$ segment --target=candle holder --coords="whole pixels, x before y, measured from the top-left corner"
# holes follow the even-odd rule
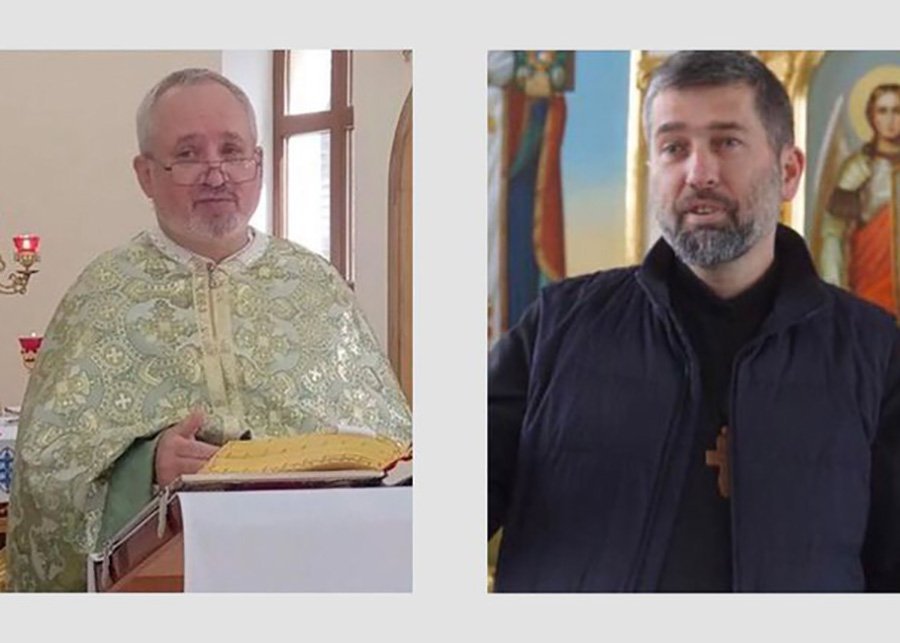
[[[18,337],[20,347],[20,352],[25,367],[29,370],[33,369],[39,351],[41,346],[43,337],[33,334],[29,336]]]
[[[11,273],[6,283],[0,282],[0,294],[25,294],[30,277],[39,271],[33,269],[33,265],[40,260],[38,252],[40,237],[36,235],[26,234],[13,237],[13,241],[15,249],[15,261],[23,267]],[[0,276],[6,269],[6,264],[0,255]]]

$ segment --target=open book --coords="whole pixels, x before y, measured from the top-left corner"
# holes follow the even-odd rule
[[[343,481],[349,484],[382,484],[390,486],[410,483],[412,475],[412,445],[404,445],[383,437],[373,437],[355,434],[298,434],[297,435],[285,437],[232,441],[223,446],[201,471],[181,478],[181,486],[195,488],[230,483],[252,483],[256,486],[283,481],[305,482],[312,487],[317,481],[330,487]]]

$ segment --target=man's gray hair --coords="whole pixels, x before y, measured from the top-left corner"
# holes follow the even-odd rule
[[[242,89],[222,75],[212,70],[199,68],[190,68],[176,71],[169,74],[153,87],[143,99],[138,108],[136,118],[136,124],[139,149],[142,154],[148,154],[150,150],[150,144],[153,109],[160,98],[169,90],[175,87],[181,87],[197,85],[211,82],[220,84],[231,92],[243,106],[246,112],[254,145],[257,141],[257,130],[255,112],[249,99]]]
[[[736,51],[683,51],[671,55],[654,71],[645,98],[643,109],[644,131],[648,145],[652,139],[650,116],[653,102],[657,95],[664,90],[744,84],[754,89],[755,108],[766,131],[769,142],[774,152],[779,154],[786,146],[794,144],[794,122],[792,105],[783,85],[761,60],[746,52]]]

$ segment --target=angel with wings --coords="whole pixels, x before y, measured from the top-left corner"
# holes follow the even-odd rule
[[[900,83],[885,81],[865,89],[862,79],[855,90],[866,89],[864,109],[861,100],[850,99],[849,110],[859,103],[854,113],[848,114],[858,134],[871,132],[869,139],[854,151],[848,142],[849,132],[839,119],[844,107],[842,99],[836,103],[827,129],[825,150],[818,171],[818,194],[811,245],[822,278],[882,307],[896,317],[900,311],[900,254],[898,250],[897,186],[900,175]]]

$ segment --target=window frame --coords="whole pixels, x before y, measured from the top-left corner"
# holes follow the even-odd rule
[[[280,50],[273,53],[274,94],[273,111],[273,235],[283,238],[287,236],[287,151],[288,139],[293,135],[329,131],[330,138],[330,261],[342,276],[351,284],[354,270],[353,257],[351,166],[351,133],[354,123],[354,113],[351,101],[351,52],[344,50],[331,50],[331,109],[324,111],[296,114],[288,114],[290,90],[290,50]]]

